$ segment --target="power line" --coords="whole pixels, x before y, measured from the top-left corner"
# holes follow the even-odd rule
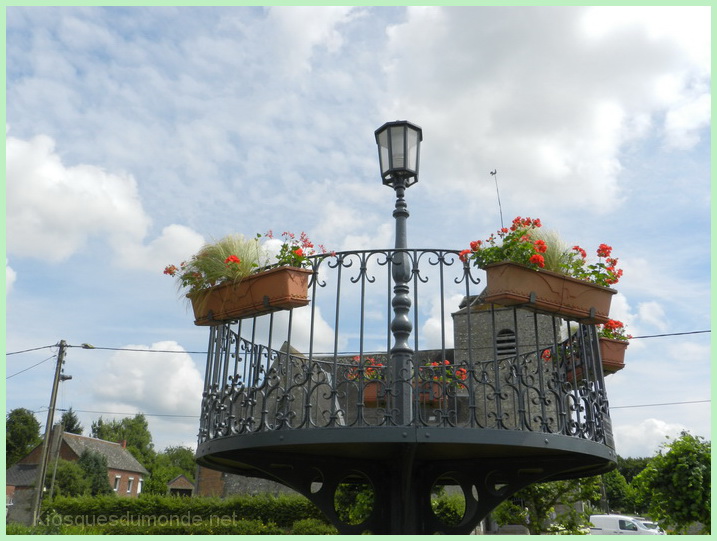
[[[32,348],[24,350],[6,353],[6,356],[16,355],[17,354],[35,351],[39,350],[44,349],[55,347],[58,345],[56,344],[52,344],[54,345],[50,345]]]
[[[710,403],[712,400],[700,400],[698,401],[693,401],[675,402],[665,403],[645,404],[637,405],[615,406],[610,406],[610,409],[625,409],[630,408],[653,407],[673,405],[681,405],[703,403]]]
[[[182,418],[198,419],[201,417],[197,415],[160,414],[140,412],[116,412],[112,411],[90,410],[73,409],[72,411],[76,413],[89,413],[113,415],[134,416],[140,414],[147,417],[159,417]],[[47,410],[41,409],[32,413],[40,413]],[[58,411],[65,411],[67,410],[58,409]]]
[[[677,336],[707,333],[711,333],[711,330],[703,330],[699,331],[693,331],[673,333],[669,333],[653,335],[634,336],[630,339],[654,338],[659,337]]]
[[[177,353],[200,354],[207,354],[207,351],[195,351],[173,350],[150,349],[132,348],[112,347],[88,346],[87,347],[81,346],[68,346],[71,347],[81,347],[84,349],[92,349],[101,350],[120,351],[143,352],[150,353]]]
[[[6,380],[27,371],[48,361],[56,357],[56,355],[52,355],[46,359],[35,364],[11,375],[6,377]]]

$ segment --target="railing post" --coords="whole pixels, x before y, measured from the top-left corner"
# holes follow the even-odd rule
[[[409,317],[411,305],[409,282],[411,277],[410,257],[407,252],[407,239],[406,224],[409,214],[404,196],[406,185],[406,179],[397,178],[394,187],[397,198],[393,215],[396,221],[395,251],[392,258],[392,276],[394,283],[394,295],[392,302],[394,317],[391,323],[391,329],[394,339],[394,345],[391,350],[390,362],[391,388],[394,394],[394,420],[397,425],[408,425],[412,417],[412,372],[413,350],[410,346],[409,341],[412,330],[412,323]]]

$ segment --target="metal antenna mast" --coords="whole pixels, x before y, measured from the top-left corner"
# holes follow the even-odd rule
[[[502,208],[499,191],[498,187],[497,174],[497,170],[494,170],[490,172],[491,176],[493,176],[495,181],[496,189],[498,202],[500,215],[501,228],[505,227],[504,226]]]

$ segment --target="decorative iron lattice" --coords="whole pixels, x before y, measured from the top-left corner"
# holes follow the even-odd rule
[[[480,281],[474,269],[460,261],[457,250],[366,250],[318,256],[313,259],[314,274],[309,287],[310,306],[211,327],[198,443],[242,435],[283,430],[313,430],[360,427],[437,427],[470,430],[491,429],[555,434],[587,440],[614,448],[596,330],[594,326],[534,312],[529,305],[509,308],[482,303]],[[392,301],[394,294],[392,275],[397,265],[407,265],[403,270],[409,278],[408,324],[411,335],[409,360],[396,369],[392,364]]]

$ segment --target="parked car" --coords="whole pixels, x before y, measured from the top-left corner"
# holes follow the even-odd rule
[[[665,532],[660,528],[658,524],[650,519],[645,518],[641,517],[632,517],[636,520],[642,523],[646,528],[657,531],[657,533],[661,535],[665,535]]]
[[[615,535],[619,534],[626,535],[664,535],[664,532],[648,528],[642,521],[629,516],[619,515],[590,515],[590,521],[592,525],[589,532],[594,535]]]

